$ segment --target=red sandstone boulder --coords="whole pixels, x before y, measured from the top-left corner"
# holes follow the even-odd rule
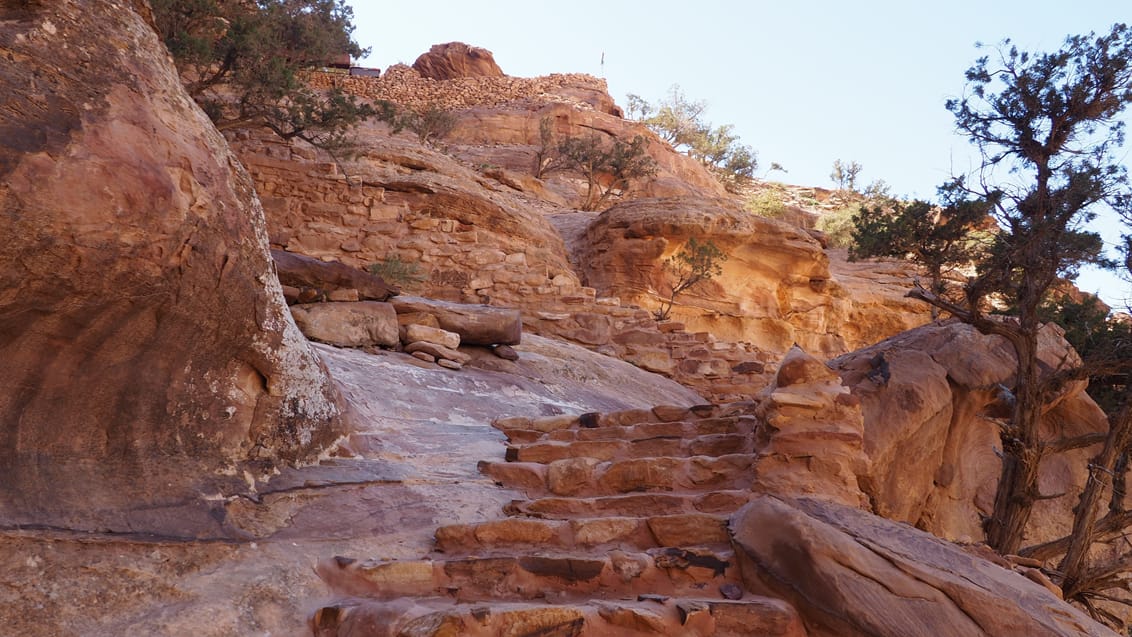
[[[861,477],[862,489],[868,494],[877,514],[917,526],[941,537],[966,541],[982,540],[981,518],[990,514],[1001,465],[997,454],[1002,445],[999,434],[1004,394],[1013,385],[1014,351],[1002,337],[984,335],[967,325],[953,321],[927,325],[897,335],[870,348],[847,354],[830,362],[861,403],[865,428],[864,449],[869,458],[869,472]],[[1027,537],[1027,545],[1067,535],[1077,497],[1086,480],[1088,459],[1096,453],[1096,447],[1049,454],[1042,461],[1039,485],[1042,493],[1060,496],[1036,502]],[[1070,382],[1044,415],[1040,434],[1047,440],[1107,431],[1107,421],[1102,411],[1085,392],[1084,382]],[[1056,325],[1049,324],[1040,332],[1040,361],[1047,370],[1080,362]]]
[[[1018,635],[1113,637],[1117,634],[1056,597],[1052,592],[1022,575],[975,556],[925,532],[850,507],[815,499],[784,500],[761,496],[732,516],[731,527],[746,586],[757,592],[782,597],[799,611],[811,637],[878,637],[920,635],[968,637]]]
[[[184,91],[167,52],[146,19],[146,5],[95,0],[0,6],[0,46],[9,60],[0,66],[0,245],[0,516],[0,526],[37,525],[85,530],[145,532],[182,536],[225,535],[224,498],[248,492],[250,482],[281,464],[305,459],[329,446],[339,435],[338,395],[323,366],[292,322],[272,269],[262,211],[250,179],[215,128]]]
[[[459,42],[432,45],[429,51],[418,57],[412,66],[422,77],[438,80],[446,80],[464,77],[499,77],[505,75],[494,60],[492,53],[486,49],[475,47]]]

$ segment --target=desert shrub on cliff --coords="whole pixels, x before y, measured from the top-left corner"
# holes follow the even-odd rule
[[[911,201],[885,200],[865,202],[851,218],[849,250],[849,259],[854,260],[884,256],[889,257],[908,258],[924,267],[930,280],[930,289],[941,295],[945,293],[944,276],[950,272],[971,264],[990,237],[984,234],[982,242],[976,232],[988,218],[989,209],[986,202],[959,200],[944,205],[918,200]]]
[[[839,190],[846,191],[856,191],[858,187],[857,180],[862,168],[861,164],[855,161],[843,162],[839,158],[833,162],[830,178],[837,186]]]
[[[393,283],[403,288],[408,288],[425,281],[427,276],[417,263],[402,260],[399,256],[393,255],[369,265],[368,269],[369,273],[379,277],[388,282]]]
[[[172,54],[187,89],[220,130],[264,126],[285,139],[299,138],[331,152],[348,148],[351,128],[374,113],[370,106],[337,89],[324,94],[309,89],[300,77],[303,70],[324,65],[333,58],[346,53],[357,58],[365,52],[351,39],[353,10],[341,0],[261,0],[253,4],[236,0],[153,0],[152,6],[158,31]]]
[[[668,298],[663,299],[660,308],[652,313],[656,321],[665,321],[669,319],[672,307],[680,294],[722,274],[722,263],[729,258],[719,247],[709,240],[702,242],[693,236],[682,249],[664,261],[663,269],[670,278]]]
[[[610,199],[624,194],[635,180],[653,176],[656,172],[656,163],[647,153],[648,140],[639,135],[628,142],[613,138],[607,142],[601,134],[594,132],[587,135],[562,139],[556,148],[563,168],[579,171],[587,181],[587,191],[581,210],[597,210]]]
[[[636,95],[627,95],[629,116],[643,123],[674,148],[696,159],[711,171],[731,192],[737,192],[753,178],[758,166],[757,155],[750,147],[742,144],[730,125],[715,127],[701,119],[707,107],[706,102],[689,100],[677,85],[672,85],[667,97],[654,105]]]

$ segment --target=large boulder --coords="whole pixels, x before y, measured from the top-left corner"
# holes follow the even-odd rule
[[[1015,354],[1010,344],[1001,337],[984,335],[966,324],[951,321],[931,324],[896,335],[869,348],[847,354],[830,362],[861,403],[865,426],[864,449],[869,458],[869,472],[860,480],[878,515],[914,525],[942,537],[966,541],[982,540],[981,520],[991,513],[1001,466],[1000,418],[1008,416],[1015,366]],[[1042,461],[1039,484],[1040,493],[1055,496],[1036,503],[1027,536],[1027,543],[1051,540],[1069,533],[1073,508],[1087,477],[1086,467],[1097,448],[1048,453]],[[1068,383],[1043,416],[1040,435],[1047,440],[1108,431],[1105,415],[1086,393],[1084,381]],[[1046,371],[1080,362],[1056,325],[1048,324],[1040,332],[1039,358]]]
[[[438,80],[446,80],[465,77],[499,77],[505,75],[496,63],[491,51],[458,42],[449,43],[433,45],[429,51],[419,56],[412,66],[422,77]]]
[[[1034,581],[919,530],[849,507],[817,499],[784,500],[766,496],[752,501],[732,517],[731,526],[745,584],[754,591],[782,597],[798,610],[811,637],[901,637],[912,635],[970,637],[1019,635],[1115,637],[1116,633],[1089,618]]]
[[[150,23],[145,2],[55,1],[0,4],[0,46],[9,60],[0,67],[0,225],[0,475],[0,526],[40,525],[77,530],[148,532],[181,536],[225,535],[224,498],[247,493],[254,478],[321,452],[338,438],[341,418],[336,391],[323,366],[292,322],[271,265],[262,210],[251,182],[221,136],[185,92],[169,56]]]

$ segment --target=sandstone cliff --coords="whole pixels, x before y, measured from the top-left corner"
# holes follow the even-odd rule
[[[212,536],[226,533],[216,499],[249,490],[248,479],[318,454],[339,436],[338,396],[322,365],[292,323],[271,265],[262,211],[251,181],[216,130],[186,94],[163,46],[146,20],[148,7],[99,2],[3,5],[0,44],[8,59],[0,68],[3,103],[0,110],[0,227],[6,239],[0,247],[0,468],[0,519],[2,524]]]

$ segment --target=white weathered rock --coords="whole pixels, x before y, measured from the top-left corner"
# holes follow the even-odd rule
[[[403,340],[407,343],[420,342],[428,342],[443,346],[452,349],[459,347],[460,343],[460,335],[456,333],[441,329],[418,324],[410,324],[405,326],[405,335]]]
[[[298,326],[309,339],[343,347],[379,346],[384,347],[394,347],[399,343],[398,324],[395,310],[390,303],[370,301],[336,302],[296,305],[290,308]]]

